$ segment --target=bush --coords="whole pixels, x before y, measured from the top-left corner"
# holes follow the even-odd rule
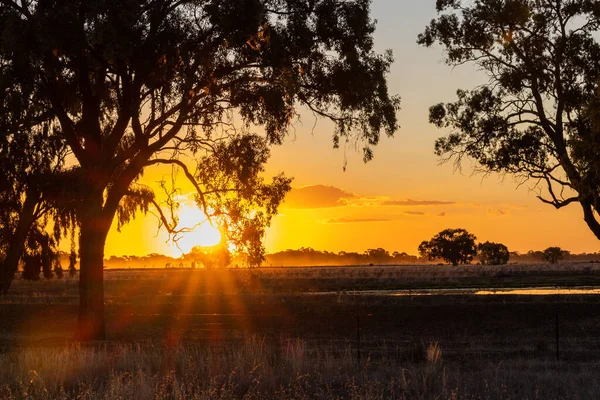
[[[451,263],[455,266],[459,264],[469,264],[473,259],[477,252],[475,242],[477,237],[463,229],[446,229],[435,236],[429,241],[424,241],[419,245],[418,249],[421,255],[431,260],[439,258]]]
[[[547,262],[554,264],[561,260],[567,255],[569,254],[569,252],[563,250],[559,247],[549,247],[543,251],[542,259]]]
[[[507,264],[510,257],[509,249],[504,245],[500,243],[494,243],[489,241],[478,245],[479,258],[482,265],[502,265]]]

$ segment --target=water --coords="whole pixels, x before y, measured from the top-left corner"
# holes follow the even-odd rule
[[[483,295],[487,296],[494,295],[591,295],[600,295],[600,288],[596,287],[581,287],[575,288],[553,287],[529,287],[531,288],[508,289],[504,288],[494,289],[486,289],[484,290],[475,288],[439,289],[398,290],[377,290],[355,291],[333,292],[314,292],[309,294],[316,295],[334,294],[357,295],[395,296],[412,296],[467,295]]]

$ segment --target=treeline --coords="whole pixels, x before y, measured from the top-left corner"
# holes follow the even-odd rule
[[[444,261],[440,259],[429,260],[428,258],[395,251],[391,252],[382,248],[368,249],[361,253],[342,251],[338,252],[320,251],[306,246],[296,250],[291,249],[266,255],[266,260],[263,266],[331,266],[356,265],[433,264],[443,263]],[[104,261],[105,268],[112,269],[147,268],[205,268],[207,264],[200,261],[190,253],[178,258],[156,253],[143,256],[128,255],[124,256],[112,256]],[[509,263],[545,263],[549,261],[544,258],[544,251],[532,251],[524,253],[510,252]],[[600,253],[585,253],[575,254],[565,250],[561,250],[561,256],[559,260],[563,262],[600,262]],[[66,271],[70,269],[69,253],[60,252],[59,262]],[[244,266],[243,262],[233,257],[227,266],[231,267]],[[473,263],[480,264],[479,257],[475,256]],[[74,269],[71,269],[71,275],[74,275]]]
[[[436,264],[444,261],[439,259],[431,261],[424,257],[408,254],[404,252],[391,252],[382,248],[368,249],[361,253],[342,251],[338,252],[322,251],[307,247],[303,247],[295,250],[291,249],[266,255],[266,260],[263,266],[315,266],[368,265],[419,264]],[[178,258],[174,258],[160,254],[151,254],[144,256],[125,256],[119,257],[113,256],[105,261],[105,268],[190,268],[194,266],[203,267],[203,265],[188,255]],[[549,261],[544,259],[544,251],[532,251],[524,253],[510,252],[509,263],[544,263]],[[562,262],[600,262],[600,253],[587,253],[575,254],[562,250]],[[234,257],[228,267],[243,266]],[[478,264],[480,260],[476,256],[472,263]]]
[[[362,253],[341,251],[337,253],[326,251],[321,251],[310,248],[303,248],[296,250],[287,250],[267,255],[265,266],[301,266],[334,265],[367,265],[372,264],[376,265],[411,264],[436,264],[444,261],[440,259],[430,260],[426,257],[411,255],[404,252],[390,252],[382,248],[368,249]],[[544,258],[544,251],[532,251],[524,253],[516,252],[510,252],[509,263],[545,263],[549,261]],[[559,261],[568,262],[600,262],[600,253],[588,253],[574,254],[562,249],[562,257]],[[480,259],[476,256],[472,262],[476,264],[480,263]]]
[[[362,253],[341,251],[337,253],[333,252],[316,250],[309,247],[304,247],[297,250],[287,250],[267,255],[265,265],[270,266],[305,266],[328,265],[357,265],[380,264],[408,264],[426,262],[424,258],[408,254],[404,252],[390,252],[382,248],[368,249]]]

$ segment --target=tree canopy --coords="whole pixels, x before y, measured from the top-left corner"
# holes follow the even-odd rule
[[[454,267],[460,264],[469,264],[473,259],[477,252],[477,248],[475,243],[476,237],[464,229],[445,229],[436,235],[429,241],[422,241],[418,248],[419,253],[430,260],[441,259],[451,263]]]
[[[458,165],[466,156],[477,161],[479,171],[514,174],[521,182],[532,178],[540,200],[559,209],[575,202],[581,204],[585,221],[593,233],[600,239],[600,224],[595,213],[600,212],[600,140],[589,111],[595,101],[600,79],[600,45],[595,34],[600,27],[600,3],[593,0],[566,1],[560,0],[460,1],[437,0],[438,15],[417,39],[424,46],[438,44],[446,51],[446,63],[454,67],[471,62],[488,75],[490,81],[473,90],[459,90],[457,102],[437,105],[430,108],[430,122],[451,132],[436,141],[435,153],[445,160],[453,159]]]
[[[478,244],[478,256],[481,264],[486,265],[503,265],[508,263],[510,257],[510,253],[508,249],[504,244],[491,242],[487,241],[487,242]]]
[[[171,195],[164,205],[136,183],[146,166],[164,164],[178,168],[196,189],[196,201],[207,216],[226,228],[232,241],[250,253],[253,260],[263,257],[261,236],[290,186],[290,179],[281,174],[268,181],[263,177],[264,164],[269,156],[269,144],[281,144],[302,107],[334,122],[333,144],[350,141],[363,144],[363,159],[369,160],[382,132],[391,136],[397,128],[396,113],[400,100],[388,93],[386,78],[392,59],[391,53],[377,54],[373,48],[374,24],[369,15],[370,0],[212,0],[190,1],[158,0],[39,1],[29,2],[5,0],[0,11],[1,37],[8,42],[0,55],[2,63],[12,63],[48,107],[53,123],[60,127],[60,137],[65,140],[79,168],[71,183],[80,225],[80,308],[78,338],[104,338],[103,274],[102,267],[105,239],[115,216],[119,225],[132,218],[136,210],[146,211],[150,203],[156,206],[164,226],[175,234],[177,205]]]

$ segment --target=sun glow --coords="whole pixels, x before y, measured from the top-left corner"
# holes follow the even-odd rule
[[[179,234],[176,242],[172,243],[173,252],[180,256],[182,252],[186,254],[195,246],[203,246],[207,247],[214,246],[220,243],[222,239],[222,235],[218,228],[212,226],[200,209],[195,206],[186,205],[182,205],[179,211],[179,223],[176,229],[191,229],[191,231]]]

